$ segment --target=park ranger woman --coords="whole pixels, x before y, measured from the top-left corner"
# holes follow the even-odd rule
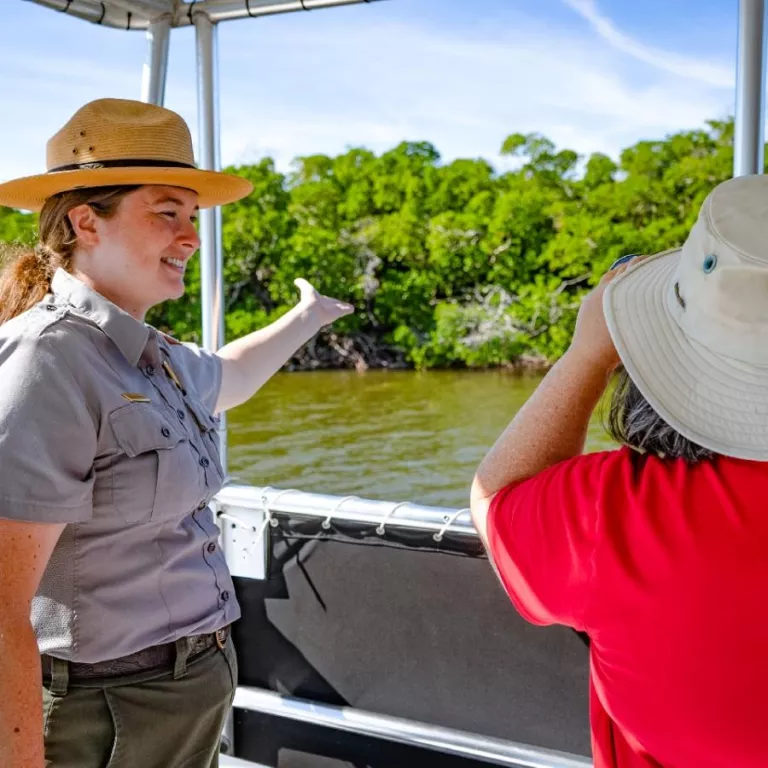
[[[296,280],[302,296],[297,306],[275,323],[210,353],[192,344],[177,343],[144,323],[145,314],[155,304],[183,296],[185,268],[200,246],[195,224],[198,209],[232,202],[251,193],[251,183],[236,176],[196,169],[187,124],[172,111],[139,102],[104,98],[83,106],[47,144],[47,173],[0,184],[0,205],[41,212],[37,247],[9,255],[0,280],[0,572],[0,765],[7,768],[208,768],[217,765],[220,731],[234,695],[238,669],[229,629],[240,614],[209,503],[225,481],[217,447],[217,414],[246,401],[309,339],[353,307],[318,294],[306,281]]]

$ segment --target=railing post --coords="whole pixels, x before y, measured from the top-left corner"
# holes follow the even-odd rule
[[[218,104],[218,67],[217,26],[204,14],[198,13],[193,16],[196,32],[198,114],[198,164],[203,170],[221,170]],[[218,349],[224,344],[224,308],[223,257],[221,239],[221,208],[201,210],[199,218],[201,244],[200,253],[201,281],[202,337],[203,347],[211,352]],[[226,423],[222,416],[220,439],[222,461],[226,471]]]
[[[171,18],[167,17],[151,24],[147,31],[148,50],[143,72],[141,94],[141,101],[160,106],[164,105],[169,54],[171,26]]]
[[[764,144],[765,98],[765,0],[740,0],[739,5],[736,98],[734,149],[734,176],[763,173],[765,158]]]
[[[198,166],[206,170],[221,170],[218,104],[218,66],[217,27],[204,13],[196,13],[194,17],[196,41],[198,116]],[[217,351],[224,343],[224,305],[221,207],[201,210],[199,216],[201,287],[202,331],[202,346],[210,351]],[[222,736],[226,752],[231,755],[234,750],[233,736],[234,730],[233,715],[230,711]],[[222,414],[219,438],[222,464],[226,473],[227,464],[226,417]]]

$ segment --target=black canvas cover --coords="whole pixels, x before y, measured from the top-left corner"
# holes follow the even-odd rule
[[[560,627],[538,628],[527,623],[515,612],[475,539],[454,536],[435,543],[431,533],[388,530],[382,535],[350,526],[324,530],[318,521],[284,519],[271,531],[268,580],[236,579],[236,587],[244,612],[234,631],[240,663],[240,684],[259,687],[316,701],[435,724],[585,756],[590,754],[588,718],[588,650],[583,640],[573,631]],[[237,756],[280,768],[311,766],[468,766],[471,762],[318,727],[236,710]]]

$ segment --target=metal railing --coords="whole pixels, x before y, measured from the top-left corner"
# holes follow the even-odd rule
[[[355,524],[370,529],[372,533],[384,536],[388,528],[425,532],[437,546],[448,534],[467,540],[477,540],[477,534],[472,524],[469,510],[426,506],[408,502],[390,502],[350,496],[345,497],[304,492],[296,490],[238,485],[226,486],[216,497],[215,504],[222,533],[222,544],[231,573],[235,576],[258,579],[265,579],[266,567],[265,533],[269,525],[277,525],[276,516],[283,515],[295,518],[320,520],[323,528],[329,529],[335,523]]]
[[[271,767],[227,755],[220,755],[219,760],[219,764],[220,768],[269,768]]]
[[[406,719],[373,713],[353,708],[334,706],[283,695],[258,688],[238,687],[234,703],[237,708],[300,722],[309,725],[325,727],[463,758],[511,768],[589,768],[593,763],[586,758],[459,730]],[[254,767],[252,763],[241,762],[231,764]]]
[[[437,536],[437,541],[447,533],[476,538],[477,534],[473,526],[468,508],[459,509],[444,507],[426,506],[411,502],[395,502],[369,499],[355,496],[340,496],[312,493],[296,490],[240,485],[226,486],[215,498],[220,507],[233,507],[250,510],[264,515],[283,514],[298,517],[320,519],[329,524],[335,522],[357,523],[363,526],[373,526],[382,534],[387,527],[422,530]]]

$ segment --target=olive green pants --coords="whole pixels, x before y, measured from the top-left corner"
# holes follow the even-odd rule
[[[237,662],[233,645],[230,638],[222,650],[215,646],[188,660],[178,642],[175,671],[145,671],[122,676],[75,681],[69,680],[67,662],[54,663],[51,679],[43,681],[43,709],[46,768],[216,768],[219,764],[219,748],[222,729],[233,700],[237,678]]]

